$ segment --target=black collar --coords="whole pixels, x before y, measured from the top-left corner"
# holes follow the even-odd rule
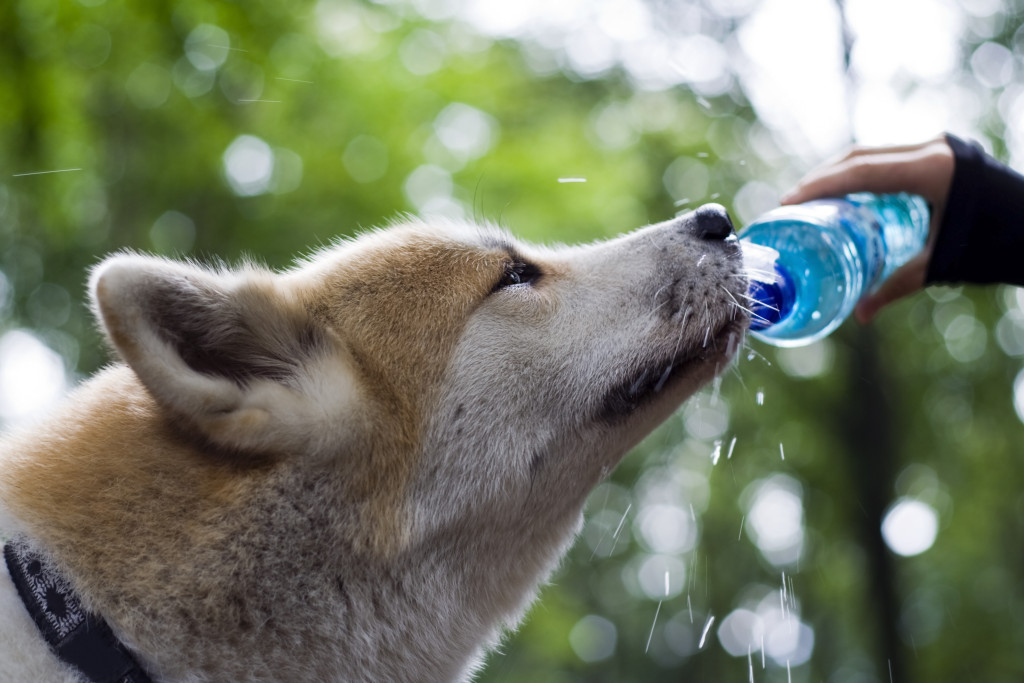
[[[63,661],[77,668],[90,681],[96,683],[152,683],[150,679],[124,645],[119,641],[103,618],[84,609],[69,583],[25,537],[19,537],[8,542],[4,548],[4,555],[11,578],[28,612],[55,654]]]

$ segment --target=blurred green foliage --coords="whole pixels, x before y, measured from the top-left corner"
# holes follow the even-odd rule
[[[782,185],[799,171],[748,103],[739,83],[707,99],[684,87],[638,88],[621,68],[585,78],[513,41],[491,41],[458,20],[430,21],[408,5],[347,1],[235,2],[96,0],[11,0],[0,4],[0,258],[3,328],[28,330],[61,354],[70,374],[86,376],[107,360],[82,297],[87,270],[106,252],[135,249],[208,260],[255,256],[276,268],[317,246],[410,212],[437,210],[500,223],[528,241],[577,242],[613,236],[712,199],[727,204],[752,180]],[[522,626],[484,664],[482,681],[573,681],[736,680],[853,681],[1020,680],[1024,675],[1024,510],[1021,423],[1014,411],[1014,381],[1024,356],[1024,299],[1012,288],[935,289],[890,308],[867,330],[852,324],[810,349],[781,351],[750,341],[734,367],[645,441],[593,495],[581,538]],[[793,667],[767,657],[761,641],[727,653],[721,625],[741,607],[763,616],[769,603],[813,634],[813,647]],[[918,557],[899,558],[883,544],[878,528],[887,507],[903,496],[927,502],[940,515],[937,543]],[[799,554],[771,562],[751,516],[755,499],[764,491],[789,492],[776,502],[798,501]],[[690,535],[684,539],[643,521],[656,505]],[[1010,20],[993,40],[1014,49],[1015,26]],[[648,586],[665,571],[667,598]],[[997,141],[1005,124],[991,114],[990,131]]]

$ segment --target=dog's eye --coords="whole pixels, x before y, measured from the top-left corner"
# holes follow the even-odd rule
[[[511,262],[506,265],[505,271],[501,279],[496,286],[494,291],[513,286],[531,284],[539,278],[540,272],[538,268],[531,264],[523,262]]]

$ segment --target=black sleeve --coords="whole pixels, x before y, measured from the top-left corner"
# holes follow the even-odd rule
[[[988,155],[976,144],[968,144],[950,134],[945,137],[954,153],[955,167],[946,207],[926,276],[926,284],[941,283],[969,283],[986,284],[999,283],[1024,285],[1024,177]]]

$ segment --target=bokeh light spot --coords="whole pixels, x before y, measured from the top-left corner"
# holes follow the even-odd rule
[[[617,640],[617,630],[614,624],[606,618],[596,615],[586,615],[574,625],[569,634],[569,641],[573,650],[580,659],[588,663],[598,662],[610,658],[614,653]]]
[[[225,151],[223,157],[224,171],[231,187],[239,196],[252,196],[266,193],[270,188],[274,170],[274,154],[270,146],[258,137],[247,135],[241,135],[234,140]]]
[[[892,551],[902,556],[913,556],[923,553],[933,545],[938,531],[938,514],[934,508],[924,502],[908,498],[902,498],[892,505],[884,517],[881,530],[885,542]]]

